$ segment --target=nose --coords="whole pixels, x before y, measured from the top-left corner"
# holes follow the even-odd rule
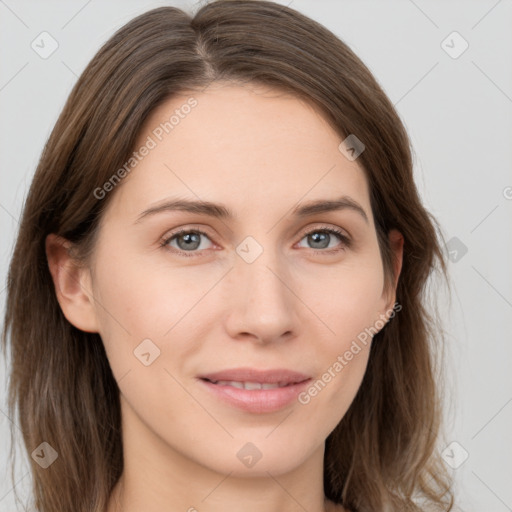
[[[297,299],[292,291],[293,287],[290,276],[283,263],[278,261],[275,251],[267,249],[253,262],[249,263],[242,258],[237,256],[233,269],[228,275],[225,284],[229,307],[226,327],[229,335],[234,339],[250,339],[261,344],[273,343],[286,340],[295,335],[296,307]]]

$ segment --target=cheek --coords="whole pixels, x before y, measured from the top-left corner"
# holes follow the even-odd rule
[[[110,248],[98,252],[98,264],[95,270],[94,296],[97,300],[96,309],[100,325],[100,332],[113,373],[117,377],[122,377],[129,370],[143,371],[148,369],[136,357],[136,352],[146,346],[158,356],[150,368],[163,366],[170,367],[168,353],[171,346],[176,357],[172,360],[183,360],[194,354],[199,348],[202,337],[197,334],[204,328],[196,318],[206,301],[202,301],[208,291],[222,275],[222,271],[215,273],[200,270],[201,266],[191,267],[171,267],[165,259],[131,254],[126,250],[116,252]],[[203,324],[206,318],[203,314]]]
[[[383,295],[384,278],[382,266],[378,255],[369,255],[365,257],[355,258],[325,274],[311,275],[307,282],[303,282],[303,294],[312,306],[311,308],[317,315],[324,325],[326,347],[327,353],[347,349],[351,341],[366,329],[372,327],[385,307]]]
[[[97,271],[97,294],[104,309],[102,316],[105,324],[118,323],[134,337],[149,336],[161,337],[191,306],[196,295],[203,289],[199,286],[191,285],[191,275],[178,269],[163,265],[154,258],[127,254],[123,257],[117,258],[105,254]]]
[[[305,393],[303,403],[311,408],[311,414],[327,414],[330,418],[328,423],[335,425],[347,411],[359,388],[366,370],[374,329],[382,326],[376,322],[383,309],[382,289],[384,283],[380,260],[373,258],[366,262],[360,261],[357,266],[345,267],[332,278],[333,283],[330,287],[330,293],[320,293],[320,288],[316,289],[315,311],[321,311],[322,330],[325,334],[316,338],[318,342],[316,354],[320,372],[312,386]]]

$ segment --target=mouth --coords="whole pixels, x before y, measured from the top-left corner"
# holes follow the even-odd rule
[[[281,410],[296,401],[297,396],[308,384],[312,379],[307,375],[283,369],[263,371],[243,368],[218,372],[214,374],[199,376],[198,380],[209,395],[222,403],[249,413],[269,413]]]
[[[295,385],[301,382],[282,382],[274,383],[258,382],[240,381],[236,381],[218,380],[218,381],[207,379],[201,379],[216,385],[221,386],[229,386],[240,389],[251,390],[257,390],[264,389],[262,390],[276,389]]]
[[[309,375],[292,370],[282,368],[263,370],[246,367],[227,369],[207,374],[199,375],[198,377],[214,383],[239,383],[251,385],[252,384],[256,385],[275,384],[279,387],[283,387],[289,384],[296,384],[304,381],[310,378]]]

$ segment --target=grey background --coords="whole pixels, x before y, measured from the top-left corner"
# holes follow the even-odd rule
[[[426,207],[438,218],[452,254],[450,265],[454,300],[450,305],[442,289],[432,288],[438,293],[449,345],[447,403],[447,442],[446,461],[456,478],[458,503],[462,511],[512,511],[512,382],[510,366],[512,359],[512,220],[512,1],[463,1],[405,0],[387,1],[321,0],[283,2],[322,23],[345,41],[371,69],[397,108],[409,132],[415,151],[415,177]],[[144,1],[28,1],[0,0],[0,233],[0,311],[5,309],[5,278],[23,203],[42,148],[76,79],[98,48],[115,30],[140,13],[167,3]],[[6,361],[1,361],[0,374],[0,512],[14,512],[15,506],[7,454],[10,422],[5,407]],[[42,59],[30,46],[43,30],[49,32],[60,46],[48,59]],[[26,461],[16,464],[17,490],[25,498],[30,482]],[[455,53],[463,47],[452,35],[442,47],[442,42],[455,30],[469,43],[469,48],[454,59],[443,48]],[[194,2],[167,2],[182,7],[193,8]]]

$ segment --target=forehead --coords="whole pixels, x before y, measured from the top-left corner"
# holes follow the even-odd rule
[[[336,198],[342,195],[350,195],[370,211],[368,191],[365,173],[356,161],[349,161],[338,149],[341,139],[315,107],[294,96],[272,88],[253,85],[214,84],[205,90],[182,93],[169,99],[152,112],[140,131],[134,151],[146,146],[150,148],[123,180],[114,200],[114,208],[126,216],[135,217],[144,207],[169,195],[177,195],[229,204],[233,211],[249,211],[252,207],[262,215],[270,213],[270,206],[291,207],[302,200]],[[266,212],[260,211],[263,204]]]

